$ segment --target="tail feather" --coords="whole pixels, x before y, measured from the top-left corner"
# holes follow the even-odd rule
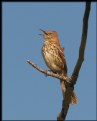
[[[63,92],[63,97],[65,97],[65,101],[66,100],[68,104],[77,104],[78,100],[77,102],[77,97],[74,91],[74,88],[73,87],[69,87],[66,89],[65,85],[64,80],[60,80],[61,84],[62,94]],[[62,75],[67,76],[66,70],[65,72],[63,69],[62,74]]]
[[[77,98],[77,97],[74,91],[72,93],[71,100],[70,104],[77,104],[78,103]]]
[[[77,104],[77,97],[72,87],[70,87],[66,90],[65,95],[65,100],[70,104]]]
[[[66,99],[67,103],[72,104],[77,104],[77,97],[74,91],[73,87],[69,87],[66,89],[65,85],[63,80],[61,80],[61,90],[62,88],[63,97],[65,97],[65,101]]]

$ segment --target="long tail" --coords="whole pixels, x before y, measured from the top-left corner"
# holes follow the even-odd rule
[[[69,87],[66,89],[65,85],[64,80],[60,80],[62,92],[63,94],[63,98],[65,95],[65,100],[66,100],[68,104],[77,104],[77,97],[74,91],[73,87]],[[66,72],[64,75],[66,76]]]
[[[65,85],[63,80],[60,80],[61,84],[62,94],[63,92],[63,98],[65,95],[65,99],[68,103],[69,104],[77,104],[77,97],[73,89],[73,87],[69,87],[66,89]]]

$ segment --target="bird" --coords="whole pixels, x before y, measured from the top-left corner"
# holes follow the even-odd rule
[[[45,31],[41,29],[40,29],[42,32],[43,33],[39,35],[43,35],[44,40],[43,45],[41,50],[42,54],[42,55],[47,66],[53,73],[60,74],[60,75],[68,77],[67,72],[68,70],[65,56],[64,52],[64,48],[62,46],[61,48],[60,42],[57,31],[51,30]],[[64,80],[60,80],[61,87],[63,96],[64,97],[68,104],[77,104],[77,97],[72,87],[68,88],[68,91],[66,91],[66,85]]]

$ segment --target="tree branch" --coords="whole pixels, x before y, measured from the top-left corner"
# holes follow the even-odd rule
[[[74,70],[71,77],[71,83],[69,84],[68,89],[69,87],[70,86],[74,87],[75,82],[76,83],[79,73],[79,72],[81,68],[81,66],[84,60],[84,53],[86,45],[87,36],[88,26],[88,21],[90,10],[91,2],[86,2],[85,13],[84,12],[83,24],[83,28],[82,35],[81,44],[79,50],[79,57],[74,69]],[[57,116],[57,120],[61,120],[64,121],[66,117],[69,107],[69,103],[68,105],[65,99],[63,99],[63,103],[61,113],[60,111],[58,118]]]
[[[39,71],[43,73],[48,76],[51,76],[56,78],[61,79],[65,81],[67,81],[68,84],[70,82],[67,80],[71,80],[69,78],[58,74],[56,74],[51,71],[44,70],[42,69],[31,61],[29,60],[27,60],[28,63]]]
[[[81,44],[79,50],[79,57],[73,72],[72,75],[73,77],[73,75],[77,75],[78,76],[81,66],[84,60],[84,53],[86,45],[87,36],[88,26],[88,20],[90,11],[90,7],[91,3],[90,2],[86,2],[86,7],[83,20],[83,28],[82,35]]]

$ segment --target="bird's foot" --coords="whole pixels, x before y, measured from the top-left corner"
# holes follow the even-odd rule
[[[47,70],[45,71],[51,72],[55,74],[59,74],[56,72],[51,71],[53,70]],[[43,74],[47,77],[49,75],[45,74]]]
[[[47,72],[52,72],[52,70],[44,70]],[[49,76],[46,74],[45,74],[44,73],[45,77]]]

